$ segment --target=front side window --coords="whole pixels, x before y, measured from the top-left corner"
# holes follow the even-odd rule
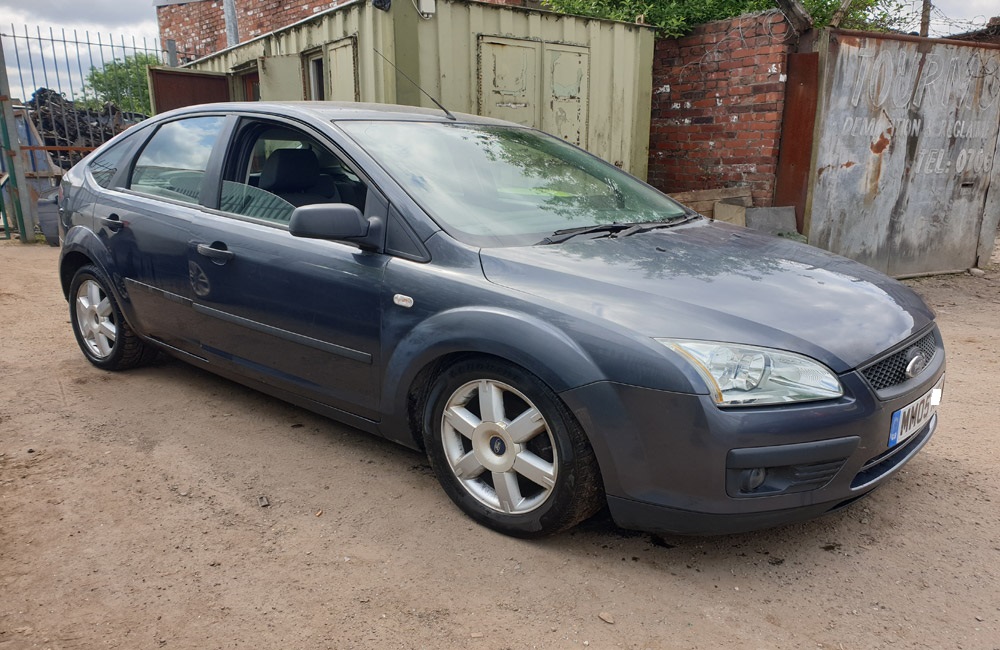
[[[671,220],[688,214],[682,206],[613,166],[546,134],[525,128],[479,125],[451,125],[435,123],[342,121],[337,123],[353,138],[452,236],[476,246],[530,245],[559,230],[614,223],[627,224]]]
[[[244,153],[228,162],[223,180],[220,207],[223,211],[272,222],[287,223],[295,207],[320,203],[349,203],[364,212],[368,187],[337,155],[310,135],[282,125],[254,121],[243,125],[238,140],[246,144],[233,147],[234,151]]]
[[[132,172],[129,188],[136,191],[181,201],[197,203],[212,150],[223,128],[224,116],[204,116],[173,121],[162,125],[149,141],[138,158]]]

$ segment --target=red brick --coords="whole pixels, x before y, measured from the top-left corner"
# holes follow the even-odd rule
[[[751,187],[755,205],[770,205],[774,186],[785,86],[769,68],[773,65],[783,73],[790,44],[782,42],[787,34],[784,18],[776,11],[698,26],[690,36],[679,39],[661,39],[655,44],[656,58],[653,71],[654,88],[670,85],[672,103],[680,101],[682,108],[665,111],[675,120],[690,120],[671,122],[669,135],[653,130],[650,143],[649,180],[655,186],[670,192],[738,186]],[[668,60],[660,54],[667,52],[675,54]],[[712,123],[697,124],[704,121],[709,115]],[[691,103],[691,108],[683,108],[685,100]],[[671,105],[661,101],[660,107]]]

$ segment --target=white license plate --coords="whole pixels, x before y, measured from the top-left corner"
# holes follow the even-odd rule
[[[921,429],[930,421],[941,401],[943,392],[944,376],[942,376],[934,387],[918,399],[902,409],[895,411],[892,416],[888,447],[893,447],[904,441]]]

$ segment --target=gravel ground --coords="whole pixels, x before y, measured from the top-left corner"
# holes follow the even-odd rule
[[[950,357],[940,428],[925,450],[886,486],[842,512],[799,525],[743,535],[707,538],[654,536],[618,530],[604,513],[568,534],[537,542],[509,539],[472,524],[451,505],[419,455],[167,358],[137,371],[116,374],[99,371],[85,361],[73,338],[56,274],[57,249],[0,241],[0,628],[0,648],[583,648],[1000,648],[1000,497],[997,381],[1000,344],[1000,274],[939,276],[910,282],[937,310]]]

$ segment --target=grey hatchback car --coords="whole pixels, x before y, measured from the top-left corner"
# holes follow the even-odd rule
[[[741,531],[791,522],[839,509],[876,488],[926,445],[937,424],[946,357],[933,313],[911,289],[862,265],[811,247],[703,218],[613,166],[538,130],[474,116],[403,107],[317,103],[233,103],[183,108],[146,121],[107,143],[72,169],[63,180],[60,273],[74,332],[85,357],[100,369],[123,370],[146,362],[159,351],[366,431],[426,452],[445,493],[471,518],[502,533],[529,538],[565,530],[606,506],[619,526],[639,530],[704,534]]]

